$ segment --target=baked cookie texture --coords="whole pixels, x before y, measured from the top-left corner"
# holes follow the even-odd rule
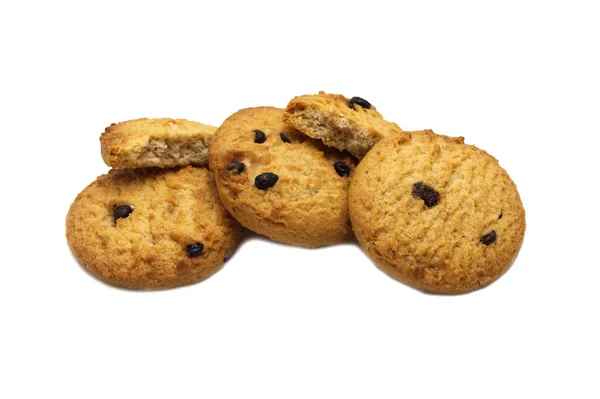
[[[114,168],[133,168],[156,167],[166,168],[191,165],[204,166],[208,164],[208,143],[216,128],[202,123],[181,119],[158,118],[154,119],[144,118],[117,123],[110,125],[100,137],[102,157],[106,164]]]
[[[526,224],[525,213],[517,188],[506,172],[491,155],[473,146],[464,144],[463,139],[437,135],[430,130],[393,135],[382,140],[367,154],[355,170],[349,190],[349,210],[354,232],[360,244],[378,267],[391,276],[415,288],[433,293],[458,294],[473,291],[494,281],[513,263],[523,242]]]
[[[241,238],[241,227],[226,211],[219,201],[213,176],[207,169],[185,167],[179,170],[169,169],[114,169],[98,178],[80,193],[71,206],[66,219],[66,236],[72,252],[81,265],[93,275],[111,285],[132,289],[154,289],[175,287],[195,283],[208,278],[222,267],[225,258],[231,256]]]
[[[373,105],[361,98],[357,97],[349,99],[341,95],[320,93],[315,95],[304,95],[296,97],[287,105],[284,116],[284,121],[311,138],[322,140],[326,145],[347,151],[360,160],[379,140],[391,134],[401,132],[400,127],[394,123],[386,121]]]
[[[227,209],[243,226],[277,241],[309,247],[315,247],[342,242],[349,232],[349,224],[347,202],[347,190],[354,163],[350,156],[335,149],[325,147],[320,141],[310,139],[282,121],[283,110],[272,107],[259,107],[240,110],[228,118],[218,129],[210,142],[209,153],[209,165],[215,175],[219,196]]]

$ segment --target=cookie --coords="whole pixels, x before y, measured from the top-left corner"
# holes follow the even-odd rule
[[[104,133],[100,136],[102,158],[108,166],[115,168],[133,168],[156,167],[166,168],[191,165],[204,166],[208,163],[208,145],[210,138],[216,129],[215,127],[183,119],[151,119],[143,118],[114,124],[106,128]]]
[[[222,267],[225,258],[231,256],[241,237],[241,227],[226,211],[219,201],[212,174],[206,169],[190,167],[185,167],[179,170],[167,169],[114,169],[99,178],[80,193],[71,206],[66,219],[66,236],[73,255],[85,269],[98,278],[112,285],[132,289],[154,289],[175,287],[195,283],[208,278]]]
[[[209,149],[209,165],[215,176],[219,195],[227,210],[244,226],[256,232],[281,242],[309,247],[316,247],[343,241],[349,231],[349,224],[347,208],[347,189],[354,164],[350,156],[334,149],[327,148],[319,141],[308,138],[282,121],[283,110],[271,107],[245,108],[230,116],[217,130],[211,141]]]
[[[452,294],[466,293],[487,285],[499,277],[514,261],[522,244],[525,231],[525,212],[516,186],[495,158],[474,146],[464,144],[463,139],[436,135],[430,130],[393,135],[380,141],[363,159],[355,170],[349,191],[349,209],[354,232],[360,244],[378,267],[391,276],[415,288],[433,293]]]
[[[342,150],[346,150],[358,159],[362,158],[379,140],[391,134],[403,131],[395,123],[386,121],[373,105],[359,97],[353,97],[349,99],[341,95],[329,94],[322,92],[316,95],[304,95],[296,97],[289,103],[285,110],[284,121],[310,137],[321,140],[327,145]]]

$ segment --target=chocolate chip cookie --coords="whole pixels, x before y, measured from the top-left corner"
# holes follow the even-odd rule
[[[322,92],[316,95],[304,95],[296,97],[287,105],[283,120],[298,130],[313,138],[322,140],[326,145],[342,150],[346,150],[358,159],[362,158],[373,145],[383,138],[390,134],[397,133],[402,131],[395,123],[386,121],[371,103],[361,97],[353,97],[349,99],[341,95],[329,94]]]
[[[218,199],[213,176],[207,169],[190,167],[179,169],[114,169],[99,178],[80,193],[71,206],[66,219],[66,236],[73,255],[85,269],[98,278],[112,285],[132,289],[148,289],[167,288],[196,283],[209,277],[221,268],[225,258],[231,256],[241,237],[241,227],[226,211]]]
[[[502,275],[516,258],[523,241],[525,230],[525,213],[517,188],[507,173],[491,155],[473,146],[464,144],[463,139],[437,135],[430,131],[418,131],[393,135],[382,140],[366,155],[354,172],[349,191],[349,208],[353,229],[361,246],[378,266],[389,275],[413,287],[430,292],[448,294],[466,293],[487,285]]]
[[[102,157],[106,164],[114,168],[133,168],[156,167],[166,168],[191,165],[206,166],[208,162],[208,145],[210,138],[217,128],[197,122],[181,119],[172,119],[164,118],[152,119],[142,118],[113,124],[105,129],[104,133],[100,136]]]
[[[209,146],[209,165],[215,175],[219,196],[227,209],[243,226],[277,241],[310,247],[316,247],[343,241],[349,231],[349,224],[347,206],[347,189],[354,165],[350,156],[335,149],[325,147],[321,142],[307,137],[282,121],[283,110],[272,107],[259,107],[240,110],[228,118],[216,131]]]

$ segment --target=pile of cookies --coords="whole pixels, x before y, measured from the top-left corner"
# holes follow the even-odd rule
[[[73,202],[66,219],[66,236],[74,257],[94,276],[112,285],[133,289],[161,289],[196,283],[214,274],[235,251],[245,227],[279,242],[314,248],[341,242],[353,233],[364,250],[380,269],[398,280],[423,291],[448,294],[466,293],[484,286],[498,278],[516,258],[525,234],[525,213],[515,184],[491,155],[458,139],[427,131],[404,131],[393,122],[386,121],[373,105],[361,98],[322,93],[295,97],[285,109],[265,107],[243,109],[228,117],[219,128],[181,119],[140,119],[110,125],[100,137],[102,158],[112,169],[85,188]]]

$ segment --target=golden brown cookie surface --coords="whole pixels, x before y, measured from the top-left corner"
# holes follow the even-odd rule
[[[154,119],[142,118],[113,124],[107,128],[100,138],[102,157],[107,165],[116,168],[172,167],[192,165],[205,166],[208,162],[208,143],[216,128],[202,123],[181,119],[158,118]]]
[[[321,92],[316,95],[304,95],[296,97],[287,105],[283,120],[310,137],[321,140],[327,145],[342,150],[346,150],[360,160],[381,138],[403,131],[395,123],[386,121],[373,105],[359,97],[347,98],[341,95],[331,94]]]
[[[107,174],[101,176],[80,193],[71,206],[66,221],[66,233],[68,242],[74,256],[91,274],[112,285],[134,289],[146,289],[167,288],[190,284],[206,279],[221,268],[225,258],[231,255],[241,237],[241,227],[225,210],[218,198],[212,174],[206,169],[186,167],[179,170],[163,169],[112,170]]]
[[[332,244],[342,241],[349,231],[347,204],[347,188],[353,164],[350,157],[334,149],[328,149],[320,142],[309,138],[282,122],[283,110],[271,107],[259,107],[240,110],[228,118],[217,131],[211,140],[209,154],[210,168],[214,172],[220,197],[228,211],[243,225],[256,232],[267,236],[277,241],[310,247]]]
[[[384,272],[409,285],[425,291],[448,294],[466,293],[486,285],[498,278],[516,258],[524,237],[525,227],[525,213],[516,186],[494,158],[478,148],[463,143],[463,139],[436,135],[429,130],[395,135],[380,141],[364,158],[355,171],[349,191],[349,208],[354,232],[363,249]]]

